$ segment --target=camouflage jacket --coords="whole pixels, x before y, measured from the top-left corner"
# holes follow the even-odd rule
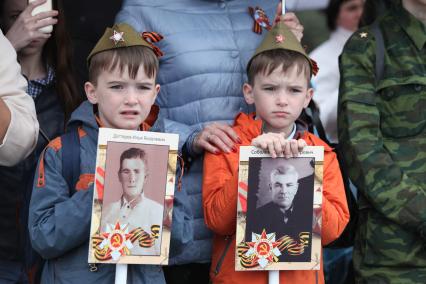
[[[344,148],[345,158],[350,166],[350,176],[360,191],[360,198],[359,202],[360,216],[354,252],[354,263],[358,283],[426,283],[426,47],[426,28],[398,3],[379,20],[385,46],[383,78],[375,85],[375,53],[376,43],[370,27],[361,28],[348,41],[340,58],[341,77],[338,113],[339,140]]]

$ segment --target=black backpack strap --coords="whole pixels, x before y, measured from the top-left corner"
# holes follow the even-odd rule
[[[80,141],[79,136],[78,129],[73,129],[66,133],[61,136],[62,150],[62,174],[67,183],[70,190],[70,195],[73,195],[75,192],[75,186],[79,178],[80,174]]]
[[[319,138],[325,142],[329,145],[330,145],[330,141],[328,139],[326,135],[325,130],[320,119],[319,114],[319,110],[316,104],[309,104],[309,106],[311,113],[311,119],[314,126],[318,134]]]
[[[384,66],[384,57],[385,51],[383,35],[380,28],[379,22],[377,19],[371,26],[371,30],[375,38],[376,44],[375,55],[376,53],[375,68],[375,82],[376,86],[378,85],[379,81],[383,78]]]

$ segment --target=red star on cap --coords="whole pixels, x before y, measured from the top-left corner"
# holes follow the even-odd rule
[[[276,36],[275,39],[276,43],[282,43],[285,39],[286,38],[282,35],[280,34]]]
[[[124,42],[124,40],[123,36],[124,32],[118,32],[115,30],[113,30],[113,34],[109,39],[113,40],[115,45],[117,45],[117,43],[121,41]]]

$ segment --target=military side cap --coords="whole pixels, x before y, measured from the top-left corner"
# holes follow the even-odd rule
[[[312,75],[316,75],[319,69],[316,62],[309,57],[300,43],[295,36],[283,22],[278,22],[268,33],[263,40],[259,46],[250,60],[248,66],[250,66],[251,60],[257,55],[263,52],[270,50],[280,49],[291,50],[299,53],[306,57],[311,66]]]
[[[160,34],[153,32],[145,32],[141,34],[135,31],[130,25],[123,23],[119,23],[110,28],[108,27],[91,52],[87,59],[88,64],[91,58],[96,54],[104,51],[134,46],[145,46],[150,48],[153,50],[157,57],[161,57],[163,54],[159,48],[152,43],[157,42],[164,38]]]

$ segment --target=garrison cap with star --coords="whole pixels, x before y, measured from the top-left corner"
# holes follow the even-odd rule
[[[257,55],[261,53],[269,50],[280,49],[291,50],[299,53],[306,57],[311,66],[311,70],[313,75],[317,74],[319,69],[316,62],[309,57],[300,43],[295,36],[283,22],[278,22],[268,33],[263,40],[249,61],[248,66],[250,66],[251,60]]]
[[[163,55],[159,48],[152,44],[152,42],[157,42],[163,38],[160,34],[153,32],[145,32],[141,34],[137,32],[129,25],[125,23],[118,23],[111,28],[107,27],[103,35],[99,40],[87,58],[87,62],[89,63],[91,58],[96,54],[105,51],[120,48],[135,46],[145,46],[150,48],[153,50],[157,57],[159,57]]]

